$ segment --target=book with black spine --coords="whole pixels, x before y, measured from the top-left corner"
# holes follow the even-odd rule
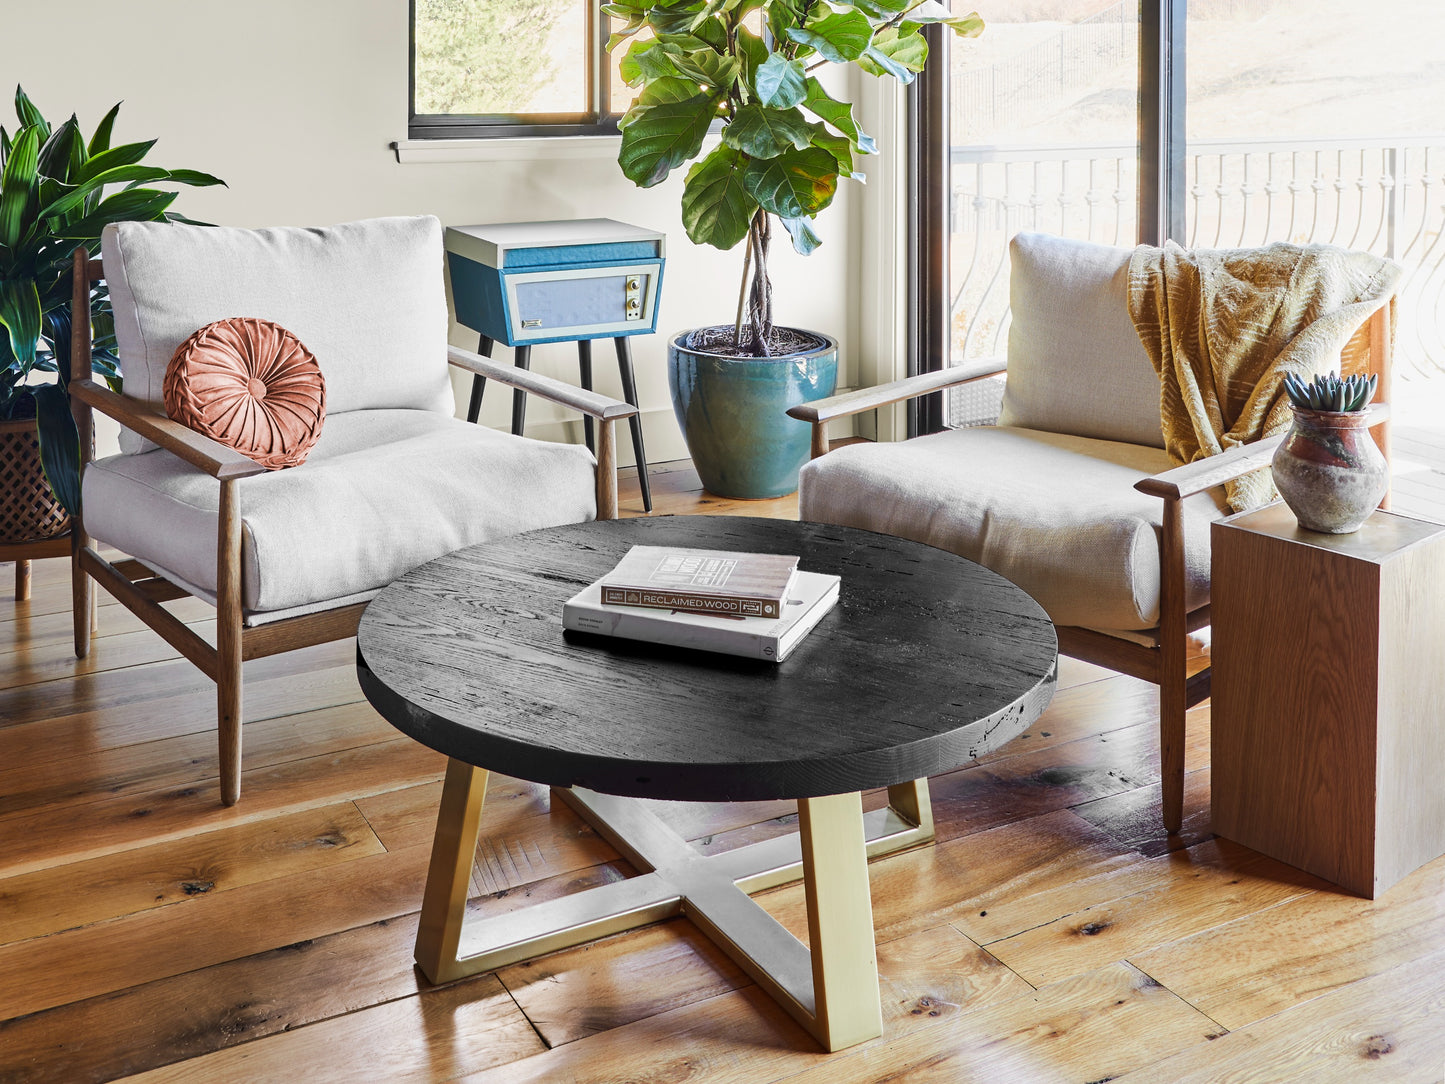
[[[621,607],[602,604],[602,580],[593,583],[566,602],[563,612],[563,627],[571,631],[658,643],[781,663],[836,604],[839,594],[839,576],[798,571],[793,578],[793,588],[783,605],[781,618],[723,616],[641,607]]]
[[[649,546],[632,546],[615,568],[601,579],[601,604],[777,619],[799,560],[798,556]]]

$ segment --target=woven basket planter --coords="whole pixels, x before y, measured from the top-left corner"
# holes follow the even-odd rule
[[[48,539],[64,534],[70,527],[69,516],[55,498],[42,471],[37,434],[33,418],[15,421],[0,421],[0,543],[15,543]]]

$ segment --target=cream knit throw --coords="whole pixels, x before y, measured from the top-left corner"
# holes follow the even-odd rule
[[[1361,324],[1394,292],[1403,268],[1375,255],[1319,244],[1300,246],[1281,242],[1255,249],[1186,250],[1170,240],[1164,247],[1138,246],[1129,264],[1129,313],[1161,381],[1161,419],[1166,451],[1179,465],[1217,454],[1227,449],[1287,430],[1291,417],[1281,381],[1291,371],[1304,377],[1339,369],[1341,350]],[[1241,512],[1272,501],[1276,493],[1269,470],[1258,470],[1227,485],[1230,508]]]

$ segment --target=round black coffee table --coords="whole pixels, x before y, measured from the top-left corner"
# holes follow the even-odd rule
[[[397,728],[450,757],[417,944],[417,961],[432,982],[446,981],[684,912],[831,1051],[882,1033],[865,859],[932,839],[926,779],[1001,745],[1028,728],[1049,702],[1056,682],[1057,640],[1044,611],[1017,587],[982,567],[932,547],[843,527],[754,518],[688,517],[596,522],[529,533],[451,553],[400,578],[369,604],[358,630],[358,675],[367,698]],[[562,632],[562,602],[608,571],[634,544],[797,554],[802,569],[841,575],[840,602],[782,664]],[[644,874],[527,908],[463,931],[462,918],[488,770],[552,785]],[[798,798],[800,833],[704,858],[634,797],[698,801]],[[800,869],[806,886],[812,953],[748,898],[748,893],[797,879]],[[890,807],[863,816],[859,791],[888,786]]]

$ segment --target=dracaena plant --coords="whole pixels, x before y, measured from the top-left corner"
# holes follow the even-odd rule
[[[821,243],[812,221],[832,201],[841,179],[863,180],[856,158],[877,152],[875,141],[859,128],[851,104],[833,97],[816,75],[828,65],[853,65],[871,76],[890,76],[907,85],[923,69],[929,50],[921,31],[926,24],[941,23],[960,36],[977,36],[984,24],[976,14],[956,17],[937,0],[614,0],[601,10],[622,22],[609,43],[609,50],[629,45],[621,61],[621,76],[640,93],[622,120],[619,163],[626,176],[642,188],[657,185],[676,168],[699,157],[711,125],[721,121],[721,142],[689,168],[682,197],[682,219],[691,241],[727,250],[747,239],[734,346],[767,357],[773,320],[767,257],[773,217],[782,222],[799,254],[809,254]]]
[[[193,170],[171,170],[141,164],[155,140],[111,146],[111,134],[120,104],[112,108],[86,140],[74,115],[54,128],[18,86],[14,102],[19,124],[13,135],[0,125],[0,420],[35,418],[44,472],[61,504],[74,515],[79,505],[79,441],[65,391],[69,376],[71,259],[79,244],[96,252],[103,226],[125,220],[188,220],[167,210],[178,194],[144,186],[158,181],[197,186],[224,183],[213,176]],[[118,391],[120,381],[108,292],[103,282],[92,286],[90,300],[93,336],[92,366],[95,373]]]

